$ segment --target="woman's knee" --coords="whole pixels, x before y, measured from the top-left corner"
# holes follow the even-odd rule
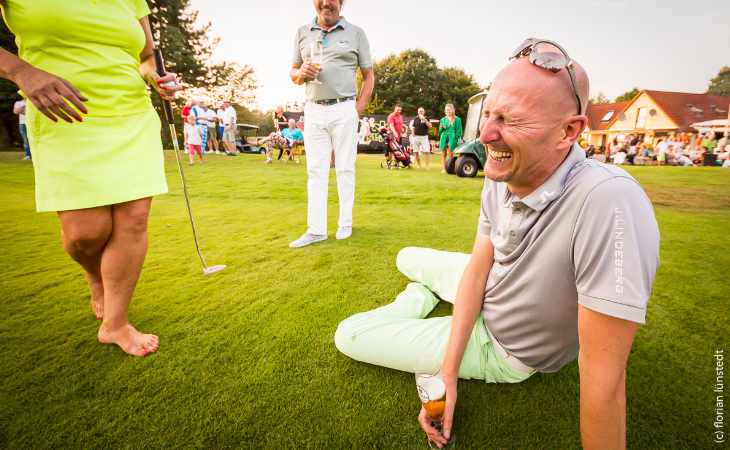
[[[88,256],[92,256],[98,254],[104,247],[108,241],[112,230],[111,223],[97,222],[87,222],[67,223],[62,226],[62,240],[67,250],[71,253],[80,254]]]
[[[121,205],[117,205],[114,210],[114,228],[128,233],[137,234],[143,234],[147,232],[148,221],[151,201],[151,199],[143,199]]]

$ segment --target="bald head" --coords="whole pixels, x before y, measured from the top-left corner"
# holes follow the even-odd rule
[[[583,114],[578,115],[578,105],[568,71],[563,69],[556,72],[536,66],[527,58],[522,57],[511,61],[495,78],[483,106],[483,118],[480,123],[480,140],[487,148],[489,156],[484,175],[495,181],[507,182],[511,191],[521,197],[530,193],[553,173],[570,151],[586,125],[585,104],[588,94],[588,79],[584,70],[579,64],[574,63],[576,89],[581,99]]]
[[[536,108],[563,118],[577,114],[578,106],[572,87],[568,70],[561,70],[555,73],[532,64],[528,58],[520,58],[510,62],[507,66],[500,71],[494,81],[490,90],[500,91],[505,90],[515,94],[531,108]],[[585,115],[589,92],[589,82],[587,74],[581,65],[574,61],[576,88],[582,102],[581,109]]]

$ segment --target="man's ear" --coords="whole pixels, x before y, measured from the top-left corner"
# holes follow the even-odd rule
[[[588,118],[584,115],[577,115],[575,116],[571,116],[564,124],[562,130],[563,135],[561,140],[560,145],[564,145],[569,146],[576,142],[587,125]]]

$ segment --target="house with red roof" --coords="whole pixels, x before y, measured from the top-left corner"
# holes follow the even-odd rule
[[[730,96],[647,90],[643,90],[630,101],[617,103],[589,105],[588,111],[589,125],[589,143],[599,148],[615,138],[632,134],[637,135],[652,144],[656,139],[680,133],[696,134],[698,132],[691,125],[695,123],[728,118],[728,110],[730,106]]]

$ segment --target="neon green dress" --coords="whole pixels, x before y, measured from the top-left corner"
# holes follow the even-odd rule
[[[38,211],[65,211],[108,205],[149,197],[167,192],[160,129],[160,120],[151,103],[144,81],[139,72],[140,54],[145,44],[145,37],[139,19],[150,14],[145,0],[4,0],[3,18],[16,37],[20,58],[34,66],[70,81],[88,100],[85,104],[89,112],[82,123],[52,122],[27,102],[27,127],[33,155],[36,190],[36,206]]]

